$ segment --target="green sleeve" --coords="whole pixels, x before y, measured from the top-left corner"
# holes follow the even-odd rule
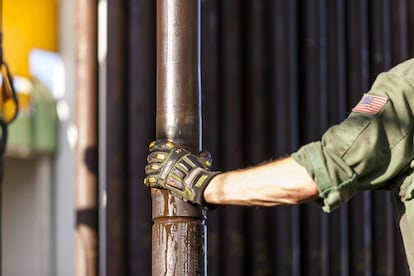
[[[377,97],[385,100],[375,112],[367,112],[355,109],[343,122],[328,129],[319,142],[311,143],[302,147],[296,152],[291,155],[296,161],[305,167],[318,186],[321,203],[324,210],[330,212],[344,202],[348,201],[356,191],[369,190],[383,188],[408,166],[414,155],[413,143],[414,95],[414,59],[411,59],[378,76],[371,89],[367,94],[370,97]]]

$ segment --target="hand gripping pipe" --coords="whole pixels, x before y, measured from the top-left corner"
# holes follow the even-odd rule
[[[157,0],[157,100],[156,133],[157,139],[167,139],[180,144],[194,152],[200,151],[201,143],[200,68],[200,0]],[[151,193],[153,210],[152,243],[152,276],[165,275],[206,275],[206,233],[205,214],[203,210],[179,199],[164,190],[152,189]]]

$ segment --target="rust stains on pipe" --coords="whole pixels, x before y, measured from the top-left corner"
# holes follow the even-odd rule
[[[168,139],[184,146],[194,152],[199,152],[201,145],[200,66],[200,0],[157,0],[157,102],[156,135],[158,139]],[[205,214],[201,209],[183,201],[163,190],[153,189],[151,193],[153,209],[152,248],[152,275],[206,275],[206,235]]]
[[[98,179],[97,164],[98,160],[97,147],[97,74],[98,67],[97,60],[97,2],[88,0],[77,0],[76,38],[77,42],[76,47],[76,123],[78,131],[78,135],[75,158],[76,163],[75,172],[75,197],[76,219],[75,244],[75,275],[98,275],[98,204],[97,193]]]

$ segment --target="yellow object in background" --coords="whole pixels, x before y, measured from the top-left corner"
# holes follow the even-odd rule
[[[8,64],[13,75],[17,75],[29,77],[29,65],[28,67],[29,52],[34,48],[40,48],[46,50],[57,51],[57,0],[3,0],[3,47],[4,59]]]
[[[17,96],[13,88],[11,76],[6,65],[4,64],[0,64],[0,73],[2,78],[1,81],[1,87],[0,94],[1,92],[0,103],[0,119],[7,124],[14,120],[17,115],[18,110],[17,101]]]

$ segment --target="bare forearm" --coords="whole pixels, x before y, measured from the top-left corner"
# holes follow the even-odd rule
[[[227,172],[214,177],[204,192],[204,197],[207,202],[212,204],[227,205],[246,205],[271,206],[285,204],[297,204],[314,198],[319,194],[316,185],[305,169],[290,157],[284,159],[247,169]]]

